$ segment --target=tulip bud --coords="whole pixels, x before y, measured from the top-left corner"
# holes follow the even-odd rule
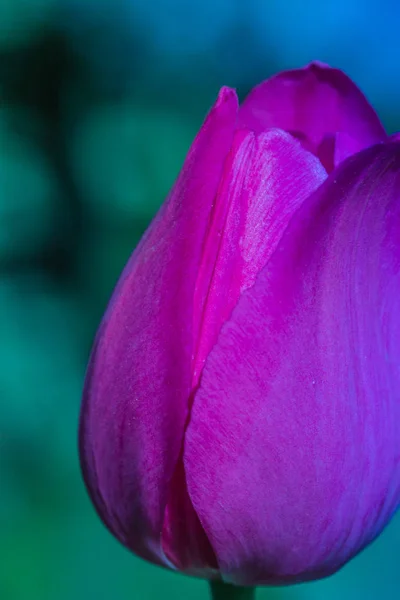
[[[98,331],[87,372],[80,424],[80,455],[84,478],[93,503],[106,526],[128,548],[148,561],[193,575],[246,586],[293,583],[323,577],[336,571],[379,533],[395,511],[400,499],[400,370],[398,366],[400,325],[398,244],[400,143],[388,140],[376,114],[345,74],[316,62],[305,68],[277,75],[254,90],[239,109],[235,92],[224,87],[192,146],[176,184],[131,257],[117,285]]]

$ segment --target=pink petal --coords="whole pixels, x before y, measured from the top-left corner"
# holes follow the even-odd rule
[[[193,387],[197,386],[199,377],[207,357],[216,340],[222,325],[229,317],[243,291],[253,285],[260,270],[266,263],[275,249],[290,219],[304,200],[323,182],[327,175],[318,160],[287,133],[277,129],[258,135],[241,130],[237,132],[225,165],[223,176],[218,193],[215,210],[203,256],[198,282],[202,290],[206,289],[207,299],[201,312],[200,332],[196,351]],[[195,304],[201,304],[195,298]]]
[[[208,116],[189,153],[177,183],[132,256],[120,279],[97,335],[86,379],[80,434],[80,449],[83,472],[88,489],[100,515],[120,541],[143,557],[158,563],[168,564],[160,540],[170,483],[180,455],[191,387],[193,331],[193,295],[211,210],[221,175],[224,161],[232,142],[237,111],[237,97],[231,89],[223,88],[214,107]]]
[[[281,130],[273,130],[258,136],[245,131],[236,132],[231,150],[225,162],[224,172],[217,196],[197,281],[198,292],[195,296],[195,327],[198,331],[198,342],[194,349],[194,366],[192,388],[196,389],[206,358],[216,341],[222,325],[230,315],[243,291],[253,285],[260,270],[267,262],[277,245],[290,219],[300,205],[326,178],[326,173],[317,159],[303,149],[300,143]],[[216,576],[218,566],[187,494],[183,464],[179,463],[171,486],[163,533],[163,546],[168,557],[181,570],[191,574],[210,578]]]
[[[184,462],[189,495],[215,552],[224,579],[238,584],[293,583],[331,574],[379,534],[400,503],[400,144],[393,143],[372,148],[348,160],[297,212],[272,257],[251,288],[244,292],[206,362],[195,398],[185,438]]]
[[[305,146],[320,158],[328,172],[341,161],[343,156],[347,156],[386,139],[385,131],[375,112],[357,86],[342,72],[321,63],[313,62],[304,68],[280,73],[253,89],[240,108],[239,117],[239,125],[260,132],[272,127],[281,128],[304,140]],[[341,150],[335,154],[333,142],[329,153],[320,148],[330,139],[334,142],[337,133],[346,134],[349,145],[345,144],[345,138],[341,138]]]

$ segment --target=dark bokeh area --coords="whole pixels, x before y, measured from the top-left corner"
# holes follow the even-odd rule
[[[1,600],[139,599],[207,597],[206,584],[147,565],[124,550],[102,526],[88,500],[80,476],[76,445],[77,423],[84,372],[94,333],[121,269],[175,179],[190,144],[221,84],[235,86],[242,98],[254,84],[283,68],[296,67],[316,57],[344,69],[358,82],[374,104],[389,132],[400,128],[400,80],[392,78],[399,56],[393,22],[367,2],[335,2],[335,11],[312,2],[313,20],[306,16],[297,0],[281,7],[258,0],[204,2],[201,7],[182,1],[86,0],[2,0],[0,7],[0,278],[0,596]],[[337,575],[325,581],[286,589],[261,590],[259,599],[354,599],[397,598],[400,586],[397,552],[400,541],[400,522],[396,518],[379,540]]]

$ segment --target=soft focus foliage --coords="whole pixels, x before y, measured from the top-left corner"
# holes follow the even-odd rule
[[[84,490],[79,471],[76,446],[76,429],[84,370],[94,332],[122,266],[176,177],[187,148],[222,83],[237,87],[240,96],[271,73],[318,58],[342,68],[361,85],[389,131],[400,129],[398,110],[400,91],[399,78],[392,77],[399,58],[396,39],[397,4],[341,0],[325,10],[324,4],[313,2],[310,11],[303,11],[301,2],[265,3],[260,0],[203,2],[189,11],[184,0],[155,1],[107,0],[2,0],[0,10],[1,93],[0,126],[0,328],[2,335],[0,377],[0,598],[7,600],[44,600],[183,597],[204,598],[206,584],[159,570],[133,557],[114,541],[96,517]],[[313,599],[397,597],[399,585],[397,548],[400,540],[400,521],[397,517],[380,539],[336,576],[325,581],[284,590],[260,591],[259,598]]]

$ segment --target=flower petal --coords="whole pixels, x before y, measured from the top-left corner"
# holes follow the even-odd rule
[[[159,563],[169,564],[161,547],[160,540],[169,487],[181,448],[191,386],[193,295],[211,210],[221,175],[224,162],[232,141],[237,112],[237,97],[231,89],[223,88],[214,107],[208,116],[189,153],[177,183],[132,256],[120,279],[97,335],[86,378],[80,430],[80,453],[84,477],[93,501],[101,517],[121,542],[146,559]]]
[[[259,272],[271,256],[293,215],[302,203],[326,178],[327,174],[315,156],[304,150],[300,143],[282,130],[275,129],[256,135],[251,132],[240,130],[236,132],[230,153],[225,164],[224,173],[217,196],[216,213],[210,227],[208,238],[211,247],[209,252],[206,244],[202,260],[208,267],[203,277],[207,282],[207,300],[202,311],[201,329],[196,350],[193,388],[197,386],[199,377],[208,354],[216,341],[222,325],[230,316],[242,292],[253,285]]]
[[[218,192],[205,246],[197,284],[199,291],[194,305],[199,304],[200,294],[207,299],[195,322],[199,322],[198,342],[195,347],[192,387],[196,389],[206,358],[216,341],[222,325],[230,315],[242,292],[253,285],[260,270],[267,262],[277,245],[290,219],[300,205],[326,178],[326,173],[316,157],[304,150],[299,142],[281,130],[272,130],[257,136],[244,130],[236,132],[230,152],[225,162],[224,172]],[[216,560],[187,494],[183,464],[179,462],[170,491],[163,531],[163,544],[166,554],[182,572],[213,578],[217,571]],[[195,314],[199,311],[196,305]]]
[[[390,143],[369,149],[350,159],[300,207],[272,257],[252,287],[243,294],[206,362],[185,436],[184,462],[189,495],[215,552],[224,579],[239,584],[269,584],[292,583],[330,575],[379,534],[400,503],[400,143]]]
[[[254,88],[242,105],[239,112],[239,125],[260,132],[272,127],[277,127],[285,130],[300,138],[308,149],[318,156],[329,172],[345,157],[386,139],[385,131],[375,112],[357,86],[341,71],[318,62],[314,62],[302,69],[286,71],[278,74]],[[335,137],[337,133],[346,134],[349,145],[345,144],[346,138],[340,138],[341,148],[335,155]],[[331,144],[331,150],[326,151]]]

